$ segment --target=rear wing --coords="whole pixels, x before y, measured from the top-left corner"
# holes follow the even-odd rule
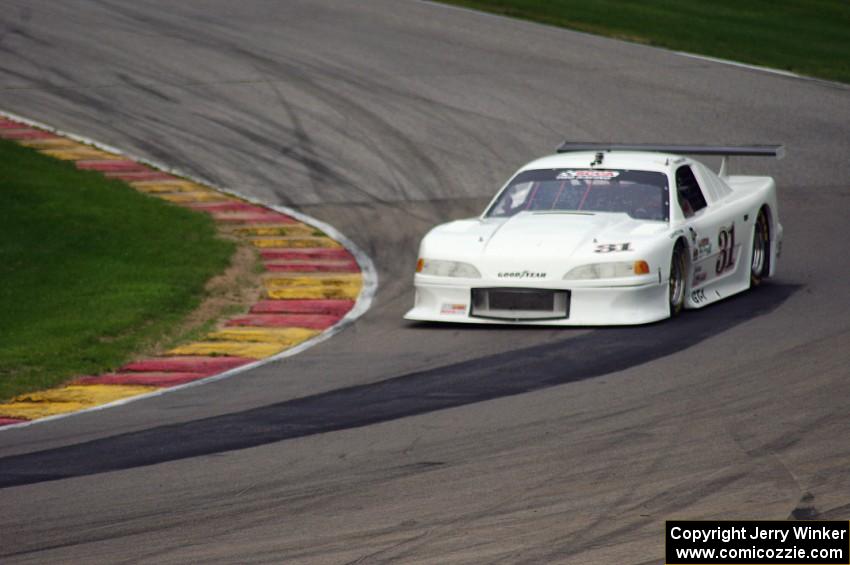
[[[572,142],[566,141],[556,149],[558,153],[585,151],[607,152],[614,151],[642,151],[694,155],[717,155],[723,157],[719,173],[721,177],[727,176],[727,158],[733,156],[750,156],[783,158],[785,153],[784,145],[743,145],[739,146],[685,145],[643,144],[603,143],[585,142]]]

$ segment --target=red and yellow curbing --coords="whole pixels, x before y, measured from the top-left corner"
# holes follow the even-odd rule
[[[58,159],[74,161],[78,168],[97,172],[126,182],[140,192],[208,214],[219,224],[258,249],[266,271],[263,281],[265,295],[246,313],[233,317],[197,341],[181,345],[160,356],[138,360],[124,365],[112,373],[80,376],[64,386],[22,395],[0,404],[0,427],[18,424],[92,408],[204,379],[277,355],[319,335],[338,324],[353,308],[364,287],[363,276],[359,263],[348,249],[322,231],[291,216],[222,192],[198,182],[165,172],[115,153],[11,119],[0,117],[0,138],[10,139]]]

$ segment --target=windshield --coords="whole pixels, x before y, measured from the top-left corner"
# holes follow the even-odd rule
[[[524,171],[515,176],[486,213],[486,217],[509,217],[523,211],[544,212],[572,211],[625,213],[636,219],[667,221],[669,205],[667,176],[659,172],[603,169],[547,169]]]

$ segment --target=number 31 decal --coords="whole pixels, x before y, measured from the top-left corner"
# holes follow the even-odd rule
[[[716,272],[718,275],[732,268],[734,264],[734,252],[735,244],[734,223],[727,229],[722,227],[718,236],[719,256],[716,265]]]

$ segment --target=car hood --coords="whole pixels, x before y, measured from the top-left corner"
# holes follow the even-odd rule
[[[640,242],[664,232],[668,229],[667,223],[636,220],[625,214],[609,213],[545,213],[523,212],[512,217],[462,220],[439,226],[433,229],[423,241],[421,252],[422,257],[468,261],[485,270],[518,269],[540,269],[551,265],[553,259],[561,263],[573,258],[602,257],[594,251],[601,245],[616,245],[628,243],[631,251],[621,255],[629,255],[640,248]]]

